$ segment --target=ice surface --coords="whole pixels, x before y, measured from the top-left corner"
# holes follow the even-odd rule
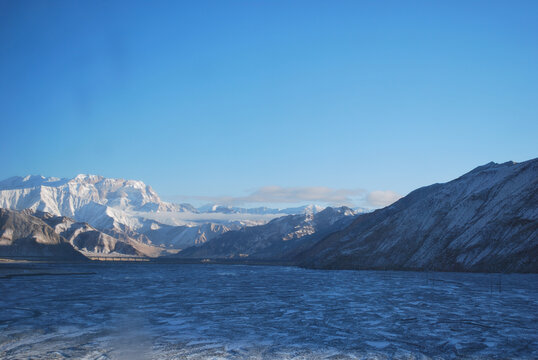
[[[1,265],[0,273],[0,359],[57,359],[68,358],[101,359],[293,359],[481,358],[538,358],[538,306],[538,275],[519,275],[354,271],[320,271],[286,267],[155,264],[116,264],[56,265],[39,264],[35,265]],[[4,276],[7,274],[24,274],[37,276]],[[67,276],[68,272],[87,273]]]

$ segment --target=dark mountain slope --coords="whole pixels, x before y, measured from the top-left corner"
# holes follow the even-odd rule
[[[44,258],[58,260],[83,261],[88,259],[81,254],[64,238],[55,232],[56,231],[39,218],[16,211],[0,209],[0,257],[33,258]]]
[[[57,216],[44,212],[27,209],[22,211],[22,213],[34,216],[42,220],[56,231],[55,232],[67,240],[76,249],[84,254],[93,256],[103,254],[110,254],[118,256],[126,255],[135,256],[145,256],[145,254],[134,247],[139,243],[134,240],[116,238],[109,235],[94,228],[88,224],[83,222],[77,222],[69,217]]]
[[[418,189],[390,206],[358,217],[350,226],[325,238],[294,259],[304,267],[335,269],[406,269],[452,271],[513,272],[538,272],[538,158],[521,163],[489,164],[479,167],[455,180],[444,184],[436,184]]]

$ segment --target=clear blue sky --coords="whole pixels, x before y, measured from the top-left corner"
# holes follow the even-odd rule
[[[449,180],[485,162],[523,161],[538,156],[538,1],[143,1],[1,1],[0,6],[0,178],[29,174],[65,177],[86,173],[143,180],[163,195],[222,196],[244,196],[264,186],[301,187],[320,186],[336,189],[390,190],[403,195],[420,186]]]

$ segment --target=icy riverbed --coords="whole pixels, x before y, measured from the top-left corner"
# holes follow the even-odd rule
[[[69,358],[102,359],[264,359],[431,358],[538,358],[538,275],[521,275],[348,271],[320,271],[286,267],[227,265],[131,264],[49,265],[43,264],[0,265],[0,359],[56,359]]]

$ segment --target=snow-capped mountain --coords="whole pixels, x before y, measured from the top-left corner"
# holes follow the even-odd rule
[[[297,250],[311,245],[321,236],[340,229],[348,225],[356,214],[352,209],[346,207],[334,208],[329,207],[319,212],[279,217],[264,225],[243,228],[239,230],[227,232],[197,247],[191,247],[176,255],[182,258],[241,258],[277,260],[288,260]]]
[[[486,164],[446,184],[436,184],[418,189],[386,208],[358,215],[357,211],[344,207],[323,209],[313,206],[291,209],[245,209],[216,206],[196,210],[187,205],[177,205],[164,202],[150,187],[139,181],[105,178],[93,175],[80,175],[72,179],[47,178],[39,176],[15,177],[0,182],[0,207],[24,211],[0,210],[0,256],[47,256],[67,259],[81,255],[110,254],[157,256],[171,249],[185,249],[176,255],[185,258],[241,258],[284,261],[314,268],[439,270],[446,271],[501,271],[538,272],[538,158],[521,163]],[[298,214],[286,216],[286,211]]]
[[[97,204],[118,209],[149,212],[162,211],[187,211],[183,207],[162,201],[152,188],[141,181],[105,178],[97,175],[84,175],[80,174],[71,179],[50,178],[39,176],[13,177],[0,182],[0,207],[15,209],[29,209],[42,211],[57,215],[75,217],[79,211],[90,204]]]
[[[197,210],[188,204],[180,205],[164,202],[151,187],[141,181],[105,178],[97,175],[79,175],[71,179],[49,178],[39,176],[13,177],[0,182],[0,207],[17,210],[26,209],[74,219],[73,221],[86,223],[104,233],[124,243],[133,245],[132,241],[137,240],[134,244],[140,248],[149,245],[153,241],[168,248],[176,246],[186,247],[203,241],[236,227],[214,226],[206,221],[199,224],[188,219],[197,216]],[[174,235],[169,238],[163,238],[164,228]],[[160,218],[164,222],[172,222],[172,225],[161,224],[153,218]],[[104,237],[102,243],[112,244],[112,240]],[[109,245],[102,245],[105,252],[111,249]],[[91,251],[102,251],[93,247]],[[151,248],[149,253],[155,253]]]
[[[197,208],[198,212],[203,213],[212,213],[235,214],[245,214],[268,215],[274,215],[278,214],[283,215],[308,214],[313,214],[322,211],[325,207],[313,204],[292,208],[285,208],[281,209],[277,208],[262,207],[250,208],[236,207],[214,204],[208,204]]]
[[[199,210],[188,204],[174,204],[163,201],[152,188],[141,181],[107,178],[96,175],[79,175],[71,179],[37,176],[13,177],[0,182],[0,208],[19,210],[27,209],[44,212],[57,216],[65,216],[80,222],[84,222],[101,231],[115,237],[128,241],[136,239],[145,244],[155,243],[166,248],[183,248],[202,243],[227,231],[242,227],[263,224],[277,217],[294,212],[288,209],[278,211],[255,209],[228,208],[216,205]],[[308,206],[294,210],[300,213],[318,212],[320,207]]]
[[[297,259],[303,266],[319,268],[344,269],[407,269],[448,271],[521,272],[538,272],[538,158],[520,163],[509,162],[501,164],[491,163],[479,167],[448,183],[436,184],[418,189],[388,207],[359,216],[348,228],[328,236],[300,255]]]
[[[307,205],[293,208],[289,208],[281,209],[280,212],[281,213],[289,215],[302,214],[315,214],[324,210],[326,208],[324,207],[319,205],[311,204]]]

